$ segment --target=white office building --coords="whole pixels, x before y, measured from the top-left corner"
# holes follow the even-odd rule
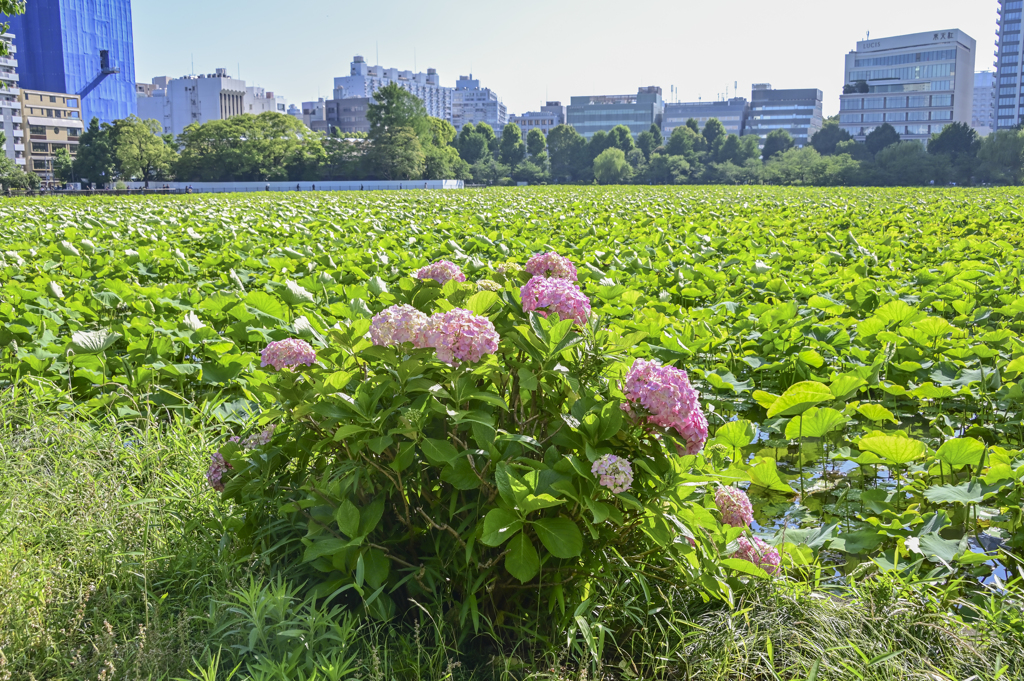
[[[429,68],[426,73],[417,73],[379,66],[368,66],[362,56],[356,55],[350,66],[350,75],[335,78],[333,98],[337,100],[360,98],[372,98],[373,92],[393,82],[414,95],[424,103],[428,115],[447,121],[451,121],[453,98],[453,89],[449,87],[442,87],[436,69]]]
[[[283,114],[287,113],[287,103],[283,97],[278,97],[262,88],[247,86],[244,80],[228,77],[226,69],[218,68],[214,74],[173,78],[165,76],[154,78],[151,85],[143,84],[136,85],[138,116],[144,119],[154,119],[160,122],[164,132],[179,135],[188,125],[226,119],[246,113],[256,115],[271,111]]]
[[[904,140],[919,140],[926,143],[930,137],[952,122],[971,123],[974,98],[974,85],[976,41],[961,30],[946,30],[859,41],[855,50],[845,56],[844,91],[840,103],[840,125],[858,140],[863,141],[869,133],[884,123],[892,125]]]
[[[974,79],[974,89],[971,126],[976,130],[981,137],[987,137],[995,128],[996,77],[994,73],[990,71],[976,73]]]
[[[460,130],[466,125],[475,125],[482,122],[487,123],[499,134],[508,121],[507,109],[505,104],[501,102],[497,94],[488,88],[481,88],[479,80],[471,76],[460,76],[453,91],[451,122],[456,129]]]
[[[2,130],[5,136],[4,151],[6,156],[24,169],[26,164],[23,122],[19,80],[17,69],[16,47],[13,33],[0,34],[0,39],[8,45],[9,56],[0,58],[0,118],[2,118]]]
[[[750,106],[748,100],[742,97],[735,97],[726,100],[714,101],[704,101],[684,103],[666,103],[662,128],[663,135],[667,139],[675,128],[686,125],[687,121],[692,118],[696,121],[701,130],[711,118],[719,119],[728,134],[743,135],[747,117],[750,111]]]
[[[511,115],[508,121],[518,125],[522,131],[524,139],[530,130],[539,129],[546,137],[554,127],[564,124],[566,119],[565,107],[558,101],[549,101],[537,112],[528,112],[518,115]]]
[[[996,129],[1007,129],[1016,127],[1021,121],[1024,110],[1024,91],[1019,92],[1024,81],[1021,58],[1022,12],[1024,8],[1024,0],[999,0],[998,35],[995,66],[997,78],[996,107]]]

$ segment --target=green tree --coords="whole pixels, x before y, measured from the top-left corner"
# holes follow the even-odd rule
[[[621,149],[614,147],[608,147],[594,161],[593,171],[595,179],[601,184],[623,184],[630,178],[632,170]]]
[[[432,134],[432,130],[424,104],[419,98],[395,83],[391,83],[373,92],[373,101],[368,105],[366,117],[370,125],[369,138],[373,140],[387,130],[394,128],[408,128],[413,130],[423,143],[428,142]]]
[[[648,132],[650,132],[654,139],[655,146],[654,147],[655,150],[662,146],[664,143],[664,138],[660,127],[656,123],[652,123],[650,127]]]
[[[749,161],[753,160],[760,162],[761,155],[760,142],[760,138],[756,135],[745,135],[740,138],[740,153],[739,158],[743,158],[743,162],[738,164],[746,167]]]
[[[393,127],[379,132],[371,142],[371,147],[367,155],[367,161],[373,175],[385,180],[413,180],[420,179],[426,170],[426,156],[415,129],[408,127]]]
[[[532,185],[545,183],[548,179],[548,174],[542,165],[540,165],[532,160],[523,160],[512,172],[512,179],[517,182],[526,182]]]
[[[143,120],[131,114],[128,118],[115,121],[111,131],[112,150],[120,176],[125,179],[133,179],[145,182],[166,179],[178,157],[174,149],[168,147],[162,135],[162,126],[157,120]]]
[[[423,175],[423,179],[470,179],[470,165],[460,157],[459,152],[455,147],[457,136],[454,126],[449,122],[431,117],[427,120],[431,127],[431,136],[430,143],[424,148],[425,168]]]
[[[326,180],[357,180],[364,176],[362,165],[367,143],[360,139],[352,139],[333,133],[321,142],[326,156],[324,164],[321,169],[321,177]]]
[[[486,141],[488,150],[491,155],[497,157],[499,149],[499,140],[493,128],[488,123],[480,121],[476,126],[476,132],[483,136]]]
[[[983,182],[997,184],[1020,185],[1024,177],[1024,131],[1018,130],[999,130],[985,138],[978,153],[978,161],[977,176]]]
[[[509,182],[511,171],[509,167],[500,163],[492,155],[487,155],[471,167],[471,174],[473,182],[478,184],[493,185],[503,185]]]
[[[702,134],[711,156],[715,160],[725,160],[720,157],[721,149],[727,138],[728,134],[724,126],[718,118],[712,118],[707,121],[704,127]]]
[[[867,135],[865,142],[867,148],[873,155],[877,155],[881,151],[887,147],[900,141],[900,136],[893,126],[888,123],[884,123]]]
[[[845,141],[836,144],[834,155],[849,155],[853,160],[860,161],[869,161],[873,158],[871,152],[867,149],[866,145],[853,139]]]
[[[82,133],[79,139],[79,147],[73,166],[73,172],[76,178],[80,181],[101,185],[110,182],[114,179],[114,170],[116,161],[113,154],[111,135],[111,127],[108,123],[101,124],[95,116],[91,121],[88,128]]]
[[[944,184],[948,181],[951,173],[949,157],[943,155],[939,156],[928,154],[923,144],[917,140],[893,143],[875,154],[875,163],[879,171],[879,179],[883,184],[899,186],[921,186],[933,183]]]
[[[73,160],[68,150],[64,148],[59,148],[54,155],[53,168],[55,177],[61,182],[65,183],[73,181],[74,177]]]
[[[746,159],[743,155],[743,150],[739,136],[730,133],[721,144],[716,154],[717,160],[721,163],[728,162],[739,166],[743,164]]]
[[[6,17],[23,14],[25,10],[25,0],[0,0],[0,13]],[[10,56],[9,45],[6,41],[0,40],[0,56]],[[6,34],[11,26],[5,21],[0,24],[0,34]]]
[[[0,185],[5,189],[19,189],[30,190],[37,189],[40,184],[39,176],[32,172],[27,172],[13,160],[6,157],[6,155],[0,154]]]
[[[571,126],[563,124],[552,129],[547,136],[548,152],[552,178],[557,181],[579,181],[585,172],[586,165],[589,161],[587,157],[587,140]]]
[[[651,131],[644,131],[637,136],[637,146],[644,155],[645,159],[649,161],[652,155],[660,145],[655,136]]]
[[[977,132],[965,123],[955,122],[945,126],[940,132],[932,135],[927,149],[930,154],[948,156],[950,160],[954,181],[960,184],[969,184],[978,165],[977,158],[982,142]]]
[[[526,147],[523,142],[521,130],[517,124],[509,122],[504,126],[499,146],[499,159],[501,163],[513,169],[525,158]]]
[[[628,154],[636,146],[630,130],[626,125],[618,125],[608,132],[608,136],[606,140],[607,148],[615,147],[621,150],[624,154]]]
[[[700,135],[701,132],[698,121],[692,117],[687,120],[685,125],[692,130],[695,134]]]
[[[589,156],[591,164],[603,151],[611,146],[610,140],[607,132],[603,131],[596,131],[587,143],[587,152]]]
[[[695,154],[699,133],[695,132],[689,125],[674,128],[665,146],[665,150],[668,155],[677,156],[682,156],[688,159]]]
[[[654,153],[646,167],[641,181],[653,184],[685,184],[690,171],[690,165],[682,155],[669,155]]]
[[[833,119],[827,119],[820,130],[813,135],[810,141],[813,148],[821,155],[835,155],[837,144],[854,139],[851,134],[844,129],[840,127],[837,120]]]
[[[790,134],[786,130],[774,130],[767,135],[762,150],[762,157],[766,161],[777,154],[783,153],[793,148],[795,143]]]
[[[466,124],[460,132],[457,141],[458,150],[461,158],[471,165],[476,163],[489,153],[488,140],[485,135],[477,131],[475,127],[470,124]]]
[[[526,138],[526,145],[527,151],[532,159],[537,159],[544,151],[546,147],[546,140],[544,134],[540,129],[534,128],[529,131]]]

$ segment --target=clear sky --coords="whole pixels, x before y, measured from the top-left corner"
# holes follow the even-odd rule
[[[453,86],[458,76],[472,74],[501,97],[511,114],[536,110],[547,99],[567,102],[572,95],[635,93],[638,86],[661,85],[666,101],[676,85],[679,101],[718,99],[738,83],[740,95],[749,98],[751,83],[769,82],[776,88],[818,88],[824,91],[826,116],[837,112],[843,73],[843,57],[870,30],[872,37],[960,28],[978,42],[976,70],[992,70],[997,13],[997,0],[859,0],[855,3],[814,0],[655,0],[647,3],[570,0],[514,0],[510,2],[437,0],[391,0],[387,2],[339,2],[335,0],[178,0],[173,3],[139,0],[133,2],[136,73],[140,83],[162,75],[178,77],[192,72],[211,73],[218,67],[298,103],[332,95],[333,77],[347,75],[353,55],[362,54],[368,63],[409,70],[437,69],[443,85]]]

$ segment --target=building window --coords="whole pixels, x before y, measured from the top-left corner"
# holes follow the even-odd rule
[[[932,120],[952,120],[953,111],[932,111]]]
[[[931,104],[933,107],[937,107],[952,106],[953,102],[953,95],[933,95]]]
[[[57,100],[56,96],[51,96],[50,95],[49,100],[52,103],[56,103],[57,101]]]
[[[901,122],[906,120],[906,115],[903,111],[898,113],[889,113],[885,114],[885,120],[888,122],[894,122],[899,121]]]
[[[35,135],[46,135],[46,128],[41,126],[30,126],[30,134]]]
[[[66,101],[67,106],[74,108],[76,108],[78,105],[77,99],[69,98]]]
[[[884,102],[884,98],[879,97],[875,98],[864,98],[864,109],[878,109],[883,108]]]
[[[48,145],[44,143],[32,143],[32,151],[35,153],[48,153]]]
[[[926,111],[912,111],[907,114],[907,120],[912,121],[925,121],[929,120],[929,113]]]
[[[928,96],[911,96],[907,99],[909,99],[908,106],[911,108],[920,107],[924,107],[928,106]]]
[[[44,170],[48,168],[48,160],[36,159],[33,162],[33,168],[37,170]]]

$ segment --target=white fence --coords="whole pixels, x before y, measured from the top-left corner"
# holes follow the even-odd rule
[[[262,192],[359,191],[389,191],[463,189],[465,185],[463,180],[421,180],[419,181],[348,181],[284,182],[155,182],[148,183],[136,182],[125,183],[125,188],[135,190],[140,189],[186,191],[190,186],[193,193]],[[110,190],[116,188],[109,185]]]

